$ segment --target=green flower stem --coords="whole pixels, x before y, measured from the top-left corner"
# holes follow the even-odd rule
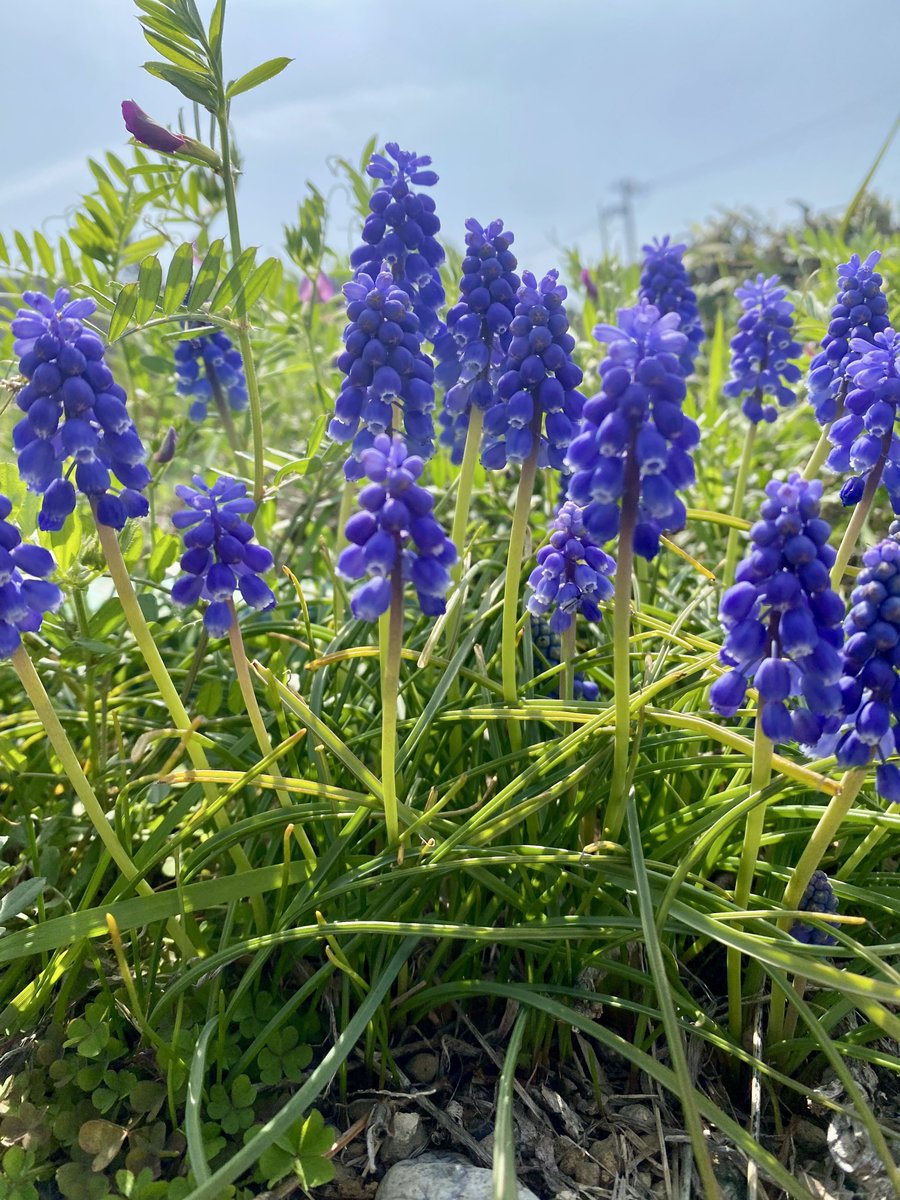
[[[828,436],[831,429],[831,422],[823,428],[812,454],[803,472],[803,479],[812,480],[817,476],[832,447]]]
[[[357,489],[355,485],[348,481],[343,484],[337,522],[337,544],[342,545],[344,540],[344,530],[351,513]],[[334,628],[335,635],[342,626],[344,619],[344,597],[340,590],[335,587],[333,593],[333,606]]]
[[[460,564],[463,559],[475,470],[481,445],[484,419],[484,411],[474,405],[470,411],[469,424],[467,429],[463,460],[460,468],[451,537],[456,547]],[[457,574],[461,569],[462,565],[457,565]]]
[[[99,838],[120,872],[134,887],[138,895],[149,896],[156,894],[146,880],[138,878],[139,872],[125,849],[117,837],[101,806],[73,748],[59,720],[38,674],[24,647],[20,645],[13,654],[10,660],[58,758]],[[186,932],[178,922],[171,920],[168,924],[169,932],[183,954],[193,958],[197,953]]]
[[[190,760],[197,770],[209,770],[209,764],[200,742],[194,735],[194,727],[160,654],[155,641],[143,615],[124,560],[115,530],[94,519],[104,556],[127,622],[175,726],[182,738]],[[251,870],[251,864],[242,847],[234,846],[229,850],[232,860],[239,871]],[[251,900],[255,921],[260,930],[266,929],[265,906],[258,895]],[[207,783],[202,786],[207,803],[214,803],[217,797],[214,784]],[[227,814],[220,808],[214,818],[219,829],[228,828],[229,822]]]
[[[251,419],[253,454],[253,498],[258,507],[262,501],[265,487],[264,481],[265,469],[262,412],[258,381],[249,333],[249,324],[242,298],[239,294],[237,304],[238,326],[238,336],[247,386]],[[237,209],[235,176],[232,164],[227,109],[218,116],[222,164],[222,178],[225,198],[233,263],[237,261],[242,252],[238,213]]]
[[[628,770],[631,716],[631,644],[631,607],[634,561],[634,539],[640,491],[640,476],[633,437],[626,452],[613,607],[613,669],[615,726],[613,771],[608,807],[604,815],[603,837],[616,842],[624,821]]]
[[[87,715],[91,773],[94,778],[100,779],[99,739],[96,710],[95,679],[95,665],[93,653],[85,650],[85,706]],[[81,636],[87,642],[90,638],[90,627],[82,589],[73,586],[72,596]]]
[[[397,751],[397,715],[404,621],[402,573],[398,565],[391,574],[391,601],[386,621],[380,622],[379,629],[382,694],[381,778],[388,845],[400,847],[399,813],[397,791],[396,757]]]
[[[746,433],[743,450],[736,481],[731,511],[731,515],[737,518],[741,517],[751,465],[757,430],[757,424],[751,422]],[[722,580],[724,587],[728,587],[733,583],[739,550],[740,538],[740,531],[735,525],[729,529],[726,550],[726,556]]]
[[[560,682],[560,698],[564,703],[573,701],[574,683],[574,670],[573,661],[576,655],[576,619],[573,613],[569,627],[563,631],[561,638],[561,660],[563,667],[562,676]]]
[[[739,910],[747,909],[764,830],[766,805],[759,804],[748,813],[733,899],[735,905]],[[727,972],[729,1023],[733,1036],[740,1042],[743,1030],[742,981],[742,957],[740,951],[729,949],[727,953]],[[754,737],[750,784],[751,794],[757,794],[767,786],[771,777],[774,751],[773,742],[763,733],[761,720],[757,714]]]
[[[237,678],[244,704],[260,750],[264,757],[272,754],[273,746],[260,711],[251,676],[242,635],[233,600],[229,600],[228,604],[232,618],[229,630],[229,640]],[[306,833],[300,825],[293,825],[294,835],[312,873],[317,868],[317,857]],[[285,789],[276,789],[276,797],[283,808],[292,808],[292,800]]]
[[[796,911],[805,890],[856,798],[866,778],[867,767],[850,769],[843,776],[840,788],[829,802],[804,849],[799,861],[793,871],[784,892],[782,903],[787,910]],[[773,989],[770,1006],[769,1038],[772,1043],[780,1041],[783,1035],[785,998],[780,990]],[[788,916],[779,918],[778,927],[786,932],[790,930],[795,918]]]
[[[240,474],[242,470],[241,450],[237,433],[228,403],[218,382],[214,380],[211,382],[214,400],[234,459],[236,472]]]
[[[516,661],[516,633],[520,594],[520,580],[524,549],[536,474],[539,445],[539,432],[533,431],[534,448],[522,466],[509,540],[502,613],[501,656],[502,684],[504,703],[514,706],[518,700]],[[515,720],[507,723],[513,749],[521,748],[521,733]]]
[[[854,552],[864,523],[871,508],[881,480],[893,432],[892,428],[885,436],[880,457],[868,476],[862,496],[857,504],[838,549],[836,558],[831,570],[830,581],[832,589],[840,591],[845,571]]]

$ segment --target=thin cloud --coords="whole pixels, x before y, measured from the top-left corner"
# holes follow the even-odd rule
[[[85,177],[87,173],[86,158],[95,156],[103,151],[89,150],[56,162],[15,176],[0,185],[0,203],[7,203],[29,197]]]

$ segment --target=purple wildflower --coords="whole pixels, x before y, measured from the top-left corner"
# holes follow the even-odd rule
[[[0,659],[10,657],[20,645],[22,633],[36,631],[40,628],[44,612],[57,610],[62,602],[62,592],[48,578],[57,567],[51,554],[45,548],[24,543],[20,531],[9,519],[13,505],[5,495],[0,494]]]
[[[793,304],[785,299],[786,289],[780,285],[778,276],[766,278],[760,273],[755,280],[749,280],[734,292],[744,311],[738,323],[738,332],[731,342],[731,378],[723,388],[725,395],[736,399],[745,396],[742,407],[746,417],[754,424],[775,421],[778,408],[773,404],[763,404],[766,397],[773,397],[781,407],[788,407],[796,403],[796,393],[787,385],[796,383],[801,377],[800,369],[789,361],[800,354],[800,344],[793,339]]]
[[[582,511],[569,500],[561,506],[554,521],[554,528],[548,543],[536,552],[537,564],[528,581],[532,592],[527,601],[527,609],[535,616],[543,616],[552,611],[549,628],[555,633],[564,632],[571,625],[574,613],[580,613],[589,621],[598,621],[600,617],[599,601],[611,596],[614,589],[609,579],[615,568],[614,560],[594,543],[584,524]]]

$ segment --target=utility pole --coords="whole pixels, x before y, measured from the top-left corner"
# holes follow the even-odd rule
[[[632,263],[637,257],[637,241],[634,199],[647,190],[649,186],[630,178],[624,178],[609,186],[611,191],[618,192],[621,197],[620,203],[603,210],[605,215],[614,215],[621,216],[623,223],[625,259]]]

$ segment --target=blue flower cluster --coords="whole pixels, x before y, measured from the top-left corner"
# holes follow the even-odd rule
[[[256,543],[252,526],[243,518],[256,507],[244,484],[227,476],[218,477],[209,487],[200,476],[193,476],[194,487],[179,485],[175,491],[188,507],[173,513],[173,525],[183,533],[185,552],[179,562],[183,573],[174,583],[171,594],[173,602],[184,607],[192,607],[201,599],[209,601],[203,617],[207,633],[217,637],[226,635],[231,627],[234,591],[238,588],[246,603],[256,610],[269,610],[276,602],[274,594],[261,577],[273,567],[273,557],[269,550]]]
[[[501,373],[497,381],[497,402],[486,412],[481,460],[486,469],[500,470],[510,463],[522,464],[538,446],[538,464],[563,470],[566,452],[581,420],[584,397],[577,389],[584,375],[571,358],[576,341],[568,331],[568,320],[564,304],[568,290],[558,282],[558,271],[552,270],[538,283],[534,275],[524,271],[510,331],[511,335]]]
[[[350,545],[341,552],[337,566],[341,575],[354,582],[369,577],[351,596],[351,609],[355,618],[373,622],[390,608],[393,584],[413,583],[420,609],[428,617],[445,612],[444,598],[451,581],[447,568],[456,561],[456,550],[433,515],[433,497],[417,482],[425,465],[420,457],[408,454],[405,442],[397,435],[375,437],[373,445],[362,453],[362,466],[370,481],[359,493],[360,511],[350,517],[344,533]]]
[[[855,339],[873,344],[875,335],[888,327],[887,302],[882,291],[882,276],[874,269],[881,257],[879,252],[874,251],[862,262],[857,254],[852,255],[849,261],[838,266],[838,294],[831,312],[831,319],[820,350],[811,361],[808,382],[809,397],[820,425],[828,424],[839,415],[847,385],[848,366],[860,355],[860,350],[852,348],[851,343]]]
[[[680,319],[680,330],[688,339],[680,357],[685,376],[690,374],[704,336],[695,292],[690,285],[689,277],[682,258],[686,248],[684,244],[673,244],[667,235],[661,240],[657,239],[642,248],[645,256],[640,277],[639,298],[647,301],[659,310],[662,315],[676,313]]]
[[[441,228],[432,196],[415,191],[410,185],[428,187],[438,182],[438,175],[430,169],[431,158],[401,150],[397,143],[390,142],[385,145],[386,155],[374,154],[367,167],[367,174],[380,182],[369,201],[370,213],[363,227],[363,243],[351,253],[350,264],[357,272],[375,278],[383,268],[382,263],[388,263],[395,283],[407,293],[425,336],[433,342],[444,329],[438,313],[446,300],[439,271],[445,252],[435,237]]]
[[[900,768],[883,760],[898,752],[897,732],[900,725],[900,553],[900,543],[888,537],[863,553],[863,565],[851,595],[851,606],[844,622],[843,672],[840,682],[841,705],[840,720],[831,722],[824,729],[825,736],[815,745],[815,753],[834,753],[839,764],[846,768],[867,766],[877,755],[881,760],[876,771],[876,786],[881,796],[892,802],[900,800]]]
[[[23,543],[20,531],[9,519],[13,505],[5,495],[0,494],[0,658],[9,658],[20,645],[22,632],[36,632],[40,628],[44,612],[56,610],[62,602],[62,594],[59,588],[47,579],[57,567],[52,556],[45,548]]]
[[[52,300],[41,292],[24,292],[24,301],[31,307],[20,309],[11,324],[20,373],[29,381],[17,393],[16,402],[25,414],[13,430],[13,443],[18,455],[19,474],[31,491],[44,494],[38,522],[42,530],[59,531],[76,506],[76,488],[91,499],[99,523],[121,529],[127,518],[147,515],[148,503],[141,493],[152,478],[145,463],[146,452],[127,409],[125,391],[117,385],[105,360],[102,340],[84,327],[84,319],[95,311],[95,302],[88,298],[70,301],[68,290],[59,289]],[[74,468],[74,486],[62,468],[71,457]],[[112,491],[111,473],[123,486],[117,494]]]
[[[753,423],[775,421],[778,411],[776,405],[763,403],[766,396],[774,397],[780,407],[788,407],[796,403],[796,394],[789,385],[797,383],[801,377],[801,370],[790,360],[800,355],[801,347],[793,338],[793,304],[786,299],[786,289],[780,285],[779,276],[767,278],[760,273],[755,280],[749,280],[734,292],[744,311],[738,322],[738,332],[731,342],[731,378],[723,387],[724,395],[734,398],[745,397],[742,407],[745,416]]]
[[[178,395],[193,397],[188,416],[192,421],[201,422],[206,418],[209,404],[214,400],[226,400],[232,410],[239,412],[247,407],[249,399],[241,354],[222,330],[212,334],[196,336],[177,343],[174,353]]]
[[[535,616],[544,616],[552,610],[549,626],[554,633],[561,633],[570,627],[575,613],[580,613],[589,621],[598,621],[600,617],[599,601],[609,598],[614,590],[610,578],[615,568],[615,561],[594,543],[584,524],[582,510],[569,500],[558,509],[549,543],[537,551],[537,564],[528,581],[532,592],[525,607]]]
[[[497,400],[492,374],[503,360],[509,344],[520,278],[515,272],[517,261],[510,248],[515,235],[504,230],[502,220],[493,220],[485,229],[473,218],[466,222],[466,254],[463,260],[459,302],[448,313],[447,330],[438,340],[434,350],[440,362],[435,371],[435,380],[444,390],[444,406],[439,418],[443,427],[441,442],[451,448],[451,460],[458,465],[462,461],[471,407],[488,410]]]
[[[815,870],[798,904],[798,909],[808,913],[828,915],[838,913],[838,899],[826,874],[821,870]],[[837,944],[837,939],[827,932],[808,923],[797,921],[792,927],[789,933],[797,940],[808,945],[832,946]]]
[[[567,464],[572,473],[568,496],[584,509],[584,524],[600,545],[614,538],[619,531],[622,498],[626,487],[639,491],[638,517],[633,540],[634,552],[650,560],[657,554],[661,532],[681,530],[686,520],[686,508],[676,492],[694,482],[694,468],[690,452],[699,440],[699,428],[681,409],[687,390],[682,360],[688,341],[674,312],[665,316],[646,300],[633,308],[618,310],[619,326],[597,325],[593,335],[610,346],[600,367],[601,391],[585,403],[581,431],[568,449]]]
[[[434,427],[432,412],[434,405],[433,362],[423,351],[420,321],[411,308],[409,295],[395,284],[391,272],[386,268],[373,277],[361,272],[342,288],[347,301],[348,323],[344,332],[344,349],[336,363],[345,376],[336,400],[335,415],[329,424],[329,434],[336,442],[351,442],[351,454],[343,467],[347,480],[360,480],[365,473],[362,457],[380,435],[397,433],[395,407],[402,409],[403,429],[411,453],[428,460],[434,453]]]
[[[900,336],[888,326],[871,340],[853,337],[850,341],[850,353],[856,356],[846,367],[846,384],[842,413],[831,426],[827,436],[833,447],[826,462],[830,470],[840,474],[853,472],[841,487],[841,501],[847,506],[858,503],[873,471],[880,473],[895,511],[900,513],[900,441],[894,431],[900,392]]]
[[[843,602],[829,585],[829,570],[836,556],[828,541],[831,529],[819,513],[823,485],[818,481],[807,482],[796,472],[785,482],[774,480],[768,484],[759,519],[750,530],[752,550],[737,568],[736,583],[723,594],[719,614],[727,635],[719,658],[731,669],[715,682],[709,692],[713,709],[729,717],[742,705],[751,676],[759,694],[759,716],[764,734],[774,742],[816,742],[828,720],[841,711],[843,701],[840,688]],[[800,692],[807,707],[789,711],[787,701]]]
[[[559,635],[551,629],[550,623],[541,617],[531,616],[531,625],[532,643],[545,660],[547,667],[557,666],[561,660],[561,641]],[[573,678],[573,699],[594,702],[599,698],[599,685],[581,674],[575,674]],[[558,698],[558,690],[554,689],[551,694],[553,698]]]

